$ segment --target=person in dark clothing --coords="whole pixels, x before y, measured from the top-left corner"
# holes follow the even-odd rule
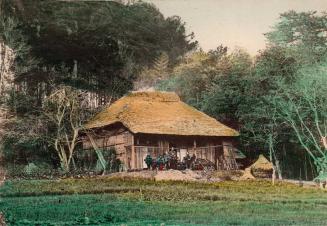
[[[151,168],[151,167],[153,160],[151,156],[149,155],[151,154],[147,154],[146,158],[144,160],[147,166],[148,170],[152,169]]]

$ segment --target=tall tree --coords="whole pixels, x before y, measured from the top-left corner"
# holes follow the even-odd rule
[[[287,86],[282,83],[280,91],[282,95],[276,101],[276,105],[278,108],[281,115],[293,130],[298,140],[314,162],[318,173],[327,173],[327,102],[327,85],[327,78],[326,76],[327,66],[326,62],[321,64],[303,68],[299,71],[299,75],[294,84]]]
[[[146,67],[143,69],[134,83],[134,89],[138,90],[143,89],[152,89],[159,83],[163,80],[168,79],[169,77],[170,72],[171,68],[169,66],[169,56],[164,52],[157,57],[155,59],[151,68]]]
[[[185,25],[179,17],[173,17],[165,18],[154,5],[145,3],[135,3],[123,4],[118,1],[41,1],[1,0],[1,6],[0,43],[12,50],[13,54],[11,65],[16,89],[10,91],[6,102],[10,110],[16,117],[6,128],[6,146],[11,153],[24,158],[24,164],[36,158],[23,157],[30,150],[36,149],[52,153],[56,148],[63,153],[67,153],[67,160],[63,154],[58,155],[66,168],[70,165],[69,155],[72,151],[75,138],[76,129],[66,127],[59,131],[67,133],[60,138],[56,145],[44,138],[47,132],[55,131],[54,120],[48,119],[51,123],[37,123],[45,120],[43,104],[45,98],[49,96],[60,87],[64,86],[88,91],[88,101],[92,102],[92,106],[96,106],[100,103],[105,104],[119,97],[132,88],[132,84],[144,67],[151,67],[154,61],[164,51],[169,57],[169,66],[176,64],[181,56],[196,47],[196,43],[193,39],[193,34],[188,35],[185,30]],[[70,144],[63,143],[67,134]]]
[[[192,41],[193,35],[187,35],[182,21],[177,17],[164,18],[162,14],[152,4],[138,3],[125,5],[115,2],[64,2],[42,1],[23,2],[19,5],[12,3],[12,10],[7,14],[20,18],[21,28],[29,37],[28,41],[32,48],[33,55],[43,60],[39,66],[48,72],[54,69],[58,71],[63,67],[69,69],[68,73],[56,73],[55,81],[81,88],[107,93],[107,95],[121,95],[131,88],[132,82],[144,66],[150,67],[154,59],[164,51],[168,54],[171,64],[177,63],[179,57],[196,47],[196,42]],[[47,79],[50,73],[40,73],[33,80]],[[20,80],[28,81],[25,76]]]
[[[88,115],[84,108],[85,108],[85,93],[74,89],[70,87],[64,86],[65,87],[60,87],[53,91],[44,101],[42,113],[45,117],[49,125],[48,139],[59,157],[62,169],[69,171],[76,145],[80,142],[79,136],[79,132],[82,128],[82,124],[86,121]]]
[[[222,71],[226,69],[224,63],[221,63],[226,61],[226,51],[219,52],[213,52],[207,53],[201,50],[193,53],[185,57],[181,63],[174,68],[169,79],[165,80],[158,84],[158,88],[164,90],[171,90],[177,92],[185,102],[199,108],[203,99],[203,96],[205,92],[211,85],[216,76]]]
[[[248,94],[246,93],[245,88],[248,81],[248,78],[252,71],[252,59],[248,53],[241,49],[236,49],[231,53],[219,59],[216,64],[214,78],[204,95],[203,103],[201,109],[225,123],[237,129],[240,129],[240,122],[238,114],[239,106],[243,104]]]
[[[303,12],[287,11],[289,12],[282,13],[280,16],[279,22],[275,25],[272,31],[266,34],[270,45],[275,45],[281,47],[287,47],[288,51],[298,58],[302,63],[307,63],[309,64],[321,60],[327,52],[327,15],[325,11],[319,14],[315,11]]]

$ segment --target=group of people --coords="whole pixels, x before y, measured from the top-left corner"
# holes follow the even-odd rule
[[[185,158],[184,156],[183,161],[183,163],[185,163],[187,169],[190,169],[193,163],[195,162],[196,158],[195,154],[194,153],[191,157],[187,151]]]
[[[146,164],[148,169],[160,169],[158,170],[169,169],[174,168],[175,161],[177,164],[177,158],[174,158],[174,156],[171,156],[167,154],[159,155],[156,159],[152,158],[150,154],[147,154],[146,158],[144,160]]]
[[[144,160],[146,164],[148,169],[157,169],[161,170],[166,169],[190,169],[193,163],[195,162],[196,158],[195,154],[194,153],[191,157],[188,151],[184,157],[183,158],[181,162],[179,158],[178,157],[176,151],[172,150],[170,150],[170,151],[158,156],[156,159],[152,158],[150,154],[148,153]]]

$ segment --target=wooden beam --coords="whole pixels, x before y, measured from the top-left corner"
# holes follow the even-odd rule
[[[134,169],[136,168],[136,154],[135,149],[134,138],[134,134],[132,134],[132,139],[131,154],[131,168]]]

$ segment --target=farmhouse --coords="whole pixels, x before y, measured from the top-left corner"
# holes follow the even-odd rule
[[[146,167],[144,160],[149,153],[153,159],[170,152],[175,153],[177,160],[182,161],[187,156],[192,156],[195,158],[208,160],[213,163],[216,169],[237,169],[237,165],[235,159],[237,156],[233,147],[234,138],[239,135],[237,131],[224,125],[216,120],[188,105],[181,101],[179,97],[174,93],[170,92],[161,92],[154,91],[150,92],[133,92],[123,97],[98,114],[84,126],[89,136],[85,136],[83,142],[83,149],[86,150],[96,148],[104,150],[114,148],[127,169],[142,169]]]

